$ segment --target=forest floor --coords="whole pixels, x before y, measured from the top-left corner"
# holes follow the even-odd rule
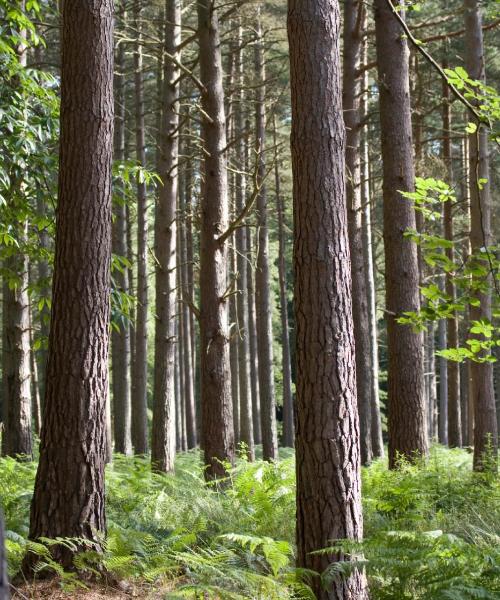
[[[29,509],[36,464],[20,464],[10,459],[0,459],[0,486],[6,522],[7,549],[11,574],[16,572],[27,547],[39,555],[39,570],[57,575],[52,581],[20,586],[13,596],[16,600],[46,598],[55,600],[72,599],[180,598],[280,600],[312,598],[307,575],[294,567],[295,476],[293,451],[281,450],[281,460],[273,464],[240,460],[231,472],[228,486],[222,491],[205,485],[198,452],[185,453],[178,456],[175,475],[153,475],[146,460],[117,456],[107,470],[107,511],[108,533],[104,556],[95,554],[91,549],[78,555],[74,562],[79,571],[90,575],[104,568],[118,584],[84,586],[75,574],[64,572],[50,560],[49,543],[34,545],[26,541]],[[434,447],[426,463],[404,466],[400,471],[389,471],[385,460],[378,460],[363,470],[363,499],[365,539],[362,545],[343,545],[343,549],[364,556],[372,600],[464,600],[478,598],[493,600],[500,599],[500,482],[497,476],[472,473],[470,452]],[[343,571],[339,563],[322,577]]]

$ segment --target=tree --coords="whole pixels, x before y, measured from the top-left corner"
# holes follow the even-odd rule
[[[469,164],[471,215],[470,243],[472,252],[477,253],[483,248],[488,248],[492,245],[489,152],[487,131],[477,123],[477,131],[469,135]],[[471,391],[473,396],[474,416],[474,468],[480,470],[484,468],[489,452],[495,457],[497,452],[498,438],[495,399],[493,384],[493,368],[491,363],[474,361],[471,365]],[[480,8],[477,0],[464,0],[465,21],[466,67],[469,75],[473,80],[485,82],[484,48]],[[491,322],[491,290],[479,293],[480,306],[470,306],[470,322],[484,320]],[[488,273],[486,280],[491,284],[492,276],[488,258],[483,256],[480,260]]]
[[[162,181],[159,192],[155,225],[156,289],[154,388],[152,445],[152,464],[157,470],[167,472],[173,470],[175,457],[175,407],[174,384],[175,330],[177,307],[176,281],[177,269],[177,246],[176,242],[177,232],[178,155],[179,95],[179,69],[171,58],[177,54],[177,47],[180,41],[181,11],[180,0],[166,0],[165,11],[165,48],[163,82],[162,117],[160,132],[160,149],[159,174]]]
[[[111,236],[111,168],[113,145],[113,4],[111,0],[95,0],[91,3],[78,0],[64,0],[62,25],[61,116],[59,187],[51,327],[49,339],[46,391],[39,460],[31,509],[29,538],[33,540],[41,538],[74,537],[90,540],[99,550],[105,528],[104,485],[106,400],[108,392],[108,366]],[[53,556],[66,567],[71,566],[73,552],[66,546],[58,545],[51,548]],[[25,560],[25,568],[29,568],[37,558],[29,554]]]
[[[148,246],[147,191],[145,179],[139,171],[137,178],[137,300],[133,367],[132,372],[132,443],[136,454],[147,454],[148,450],[147,389],[147,355],[148,333],[147,329],[148,311],[148,263],[147,258]],[[135,136],[136,156],[139,167],[146,167],[145,140],[143,64],[142,45],[141,0],[134,0],[133,10],[134,22],[134,27],[137,32],[137,37],[134,49]]]
[[[386,309],[388,346],[388,414],[389,464],[393,469],[397,464],[399,455],[412,459],[426,455],[428,450],[426,412],[424,394],[423,343],[422,334],[413,332],[410,326],[398,324],[398,319],[407,311],[418,311],[420,306],[419,293],[419,274],[416,245],[404,236],[408,229],[416,229],[415,212],[412,204],[402,197],[401,191],[414,191],[414,174],[408,65],[408,49],[402,30],[386,0],[375,0],[375,21],[383,169],[383,216],[385,259]]]
[[[344,46],[343,69],[343,107],[346,132],[346,194],[347,200],[350,250],[352,274],[352,291],[353,313],[356,353],[356,371],[364,376],[357,376],[357,398],[360,423],[361,464],[368,464],[373,459],[371,422],[372,387],[370,380],[371,371],[370,367],[371,361],[370,330],[368,307],[367,282],[365,267],[365,258],[363,253],[361,187],[361,100],[363,79],[359,76],[359,70],[363,45],[362,32],[365,8],[360,0],[347,0],[344,6]]]
[[[226,134],[218,12],[212,0],[197,0],[200,77],[202,86],[201,97],[203,113],[202,138],[205,154],[201,200],[200,265],[200,339],[202,427],[202,443],[207,467],[205,474],[208,479],[223,477],[226,473],[226,462],[232,463],[234,459],[234,440],[229,353],[227,266],[228,201],[226,151]]]
[[[342,116],[339,41],[340,10],[336,0],[290,0],[288,11],[288,35],[290,47],[292,109],[292,154],[294,217],[294,260],[297,376],[296,382],[297,420],[296,444],[297,484],[297,560],[299,566],[323,572],[334,559],[349,560],[340,553],[311,553],[331,545],[332,540],[362,538],[360,484],[359,429],[357,410],[353,324],[350,286],[351,282],[344,176],[345,133]],[[311,583],[317,599],[367,599],[365,577],[356,569],[350,576],[334,578],[329,589],[324,589],[318,577]]]
[[[255,105],[256,143],[256,148],[258,164],[258,182],[260,189],[257,199],[257,209],[258,243],[257,262],[255,274],[255,291],[256,315],[260,408],[263,454],[264,460],[272,460],[278,458],[278,449],[276,427],[274,376],[273,361],[272,312],[270,288],[269,259],[269,241],[267,219],[267,190],[264,182],[266,173],[265,150],[265,67],[260,12],[260,4],[257,8],[256,32],[257,38],[255,46],[255,71],[257,78],[256,101]]]

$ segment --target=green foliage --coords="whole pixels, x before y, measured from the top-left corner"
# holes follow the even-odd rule
[[[294,567],[294,535],[295,501],[294,460],[291,453],[277,464],[240,461],[230,473],[227,487],[222,491],[205,483],[198,452],[179,455],[175,475],[159,475],[151,472],[148,462],[142,459],[117,456],[107,470],[107,496],[108,533],[103,556],[91,547],[75,556],[77,571],[97,574],[104,568],[119,578],[157,589],[169,589],[166,598],[313,599],[307,580],[314,575]],[[435,447],[427,463],[405,464],[397,471],[388,471],[384,460],[363,469],[363,496],[366,540],[360,545],[343,545],[344,549],[356,554],[366,567],[373,600],[496,598],[500,590],[500,483],[490,474],[473,473],[468,452]],[[15,572],[28,546],[41,560],[38,568],[55,572],[66,590],[82,584],[74,573],[66,573],[50,559],[50,546],[56,543],[83,545],[81,540],[41,540],[35,544],[26,542],[29,503],[35,472],[34,465],[17,463],[11,459],[0,459],[0,485],[7,526],[7,545],[11,572]],[[348,565],[335,563],[323,576],[327,578],[347,572]]]

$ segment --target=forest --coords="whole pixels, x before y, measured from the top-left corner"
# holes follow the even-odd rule
[[[500,480],[498,476],[498,431],[500,420],[500,0],[0,0],[0,376],[0,600],[52,599],[331,600],[500,600]]]

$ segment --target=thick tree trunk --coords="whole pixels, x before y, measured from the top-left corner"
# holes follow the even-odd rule
[[[470,240],[472,253],[477,253],[481,249],[492,244],[488,133],[481,126],[477,132],[469,135],[469,158],[471,213],[471,223]],[[498,436],[493,381],[493,368],[490,362],[472,362],[471,367],[473,404],[474,408],[474,469],[481,470],[489,464],[496,464],[495,458],[497,454]],[[477,0],[464,0],[465,24],[466,68],[470,77],[475,80],[485,81],[484,49],[480,8]],[[470,311],[471,322],[483,319],[491,321],[491,290],[479,294],[480,306],[471,306]],[[483,258],[482,263],[486,269],[490,270],[489,261]],[[486,181],[480,190],[478,180]],[[489,273],[488,284],[492,285],[492,277]]]
[[[148,335],[147,327],[148,307],[148,280],[147,249],[148,231],[147,208],[147,193],[146,184],[140,174],[137,178],[137,286],[136,295],[137,299],[134,350],[134,358],[132,372],[132,443],[136,454],[148,454],[147,378],[147,357]],[[136,147],[136,157],[139,167],[146,167],[145,142],[144,106],[144,95],[142,45],[141,0],[134,0],[134,27],[137,33],[137,38],[134,50],[134,72]]]
[[[332,540],[362,538],[362,523],[360,489],[359,427],[357,414],[354,339],[350,284],[351,280],[345,196],[344,162],[345,132],[342,117],[339,40],[340,10],[335,0],[289,0],[288,33],[290,49],[292,106],[292,164],[294,192],[294,249],[297,374],[297,427],[296,438],[297,482],[297,565],[322,573],[334,560],[348,560],[347,555],[311,554],[330,545]],[[313,590],[319,600],[360,600],[368,597],[363,572],[355,570],[351,575],[334,577],[329,589],[322,587],[319,577],[312,580]]]
[[[31,510],[29,538],[35,540],[40,538],[73,537],[88,539],[99,549],[105,532],[104,471],[106,452],[106,400],[108,393],[108,365],[111,235],[111,169],[113,145],[113,4],[111,0],[96,0],[91,3],[78,0],[65,0],[62,26],[61,127],[59,187],[51,328],[49,340],[46,393],[39,461]],[[66,567],[71,567],[73,553],[67,546],[52,546],[52,555]],[[37,558],[29,554],[24,565],[29,568]]]
[[[163,80],[162,119],[160,134],[160,149],[159,174],[162,181],[159,191],[155,222],[156,293],[153,425],[152,430],[152,464],[155,469],[165,472],[173,471],[175,456],[175,389],[174,370],[176,335],[177,293],[177,212],[178,173],[179,77],[179,69],[168,56],[176,55],[181,33],[181,0],[166,0],[165,11],[165,54]]]
[[[448,442],[451,447],[460,447],[462,442],[461,408],[460,397],[460,364],[453,361],[448,361],[447,368],[447,403],[448,425]],[[443,145],[442,149],[443,159],[447,168],[449,185],[453,185],[454,181],[452,163],[451,122],[450,89],[448,85],[443,81]],[[453,219],[453,211],[455,207],[448,201],[443,205],[444,237],[451,242],[454,242]],[[446,343],[448,348],[454,349],[459,347],[458,328],[458,320],[456,314],[451,318],[447,319]],[[452,302],[456,302],[456,290],[453,275],[446,271],[445,280],[445,292]],[[454,261],[454,248],[446,248],[447,259]]]
[[[200,336],[202,431],[206,479],[223,478],[226,474],[225,462],[233,463],[234,459],[234,437],[232,411],[227,290],[227,241],[222,237],[228,226],[228,202],[226,152],[226,136],[219,27],[217,11],[212,0],[197,0],[200,74],[201,81],[204,87],[201,95],[203,112],[202,133],[205,155],[201,201],[200,266]]]
[[[112,331],[112,386],[115,452],[127,455],[132,451],[131,429],[131,414],[130,363],[130,324],[127,318],[123,318]],[[121,42],[116,52],[115,62],[115,159],[122,162],[125,158],[125,120],[126,116],[125,103],[125,45]],[[127,235],[126,200],[123,196],[114,205],[113,240],[113,253],[121,257],[127,257]],[[130,293],[129,286],[128,268],[124,268],[114,273],[114,285],[118,291],[126,294]],[[124,21],[126,12],[121,4],[119,18]]]
[[[285,222],[284,205],[281,193],[280,166],[276,134],[276,124],[275,119],[273,125],[275,153],[275,182],[276,204],[278,220],[278,237],[279,245],[278,268],[280,295],[280,299],[282,355],[283,399],[283,438],[282,442],[285,447],[294,447],[295,430],[294,413],[294,402],[292,388],[291,360],[288,315],[287,281],[286,268]]]
[[[410,203],[402,197],[400,191],[414,191],[414,177],[408,66],[408,48],[401,28],[385,0],[375,0],[376,41],[380,98],[380,108],[383,172],[383,187],[384,205],[383,209],[385,260],[386,306],[388,342],[388,414],[389,464],[392,469],[397,465],[399,455],[411,460],[428,453],[428,445],[424,396],[423,350],[422,335],[414,332],[409,326],[397,324],[397,319],[407,311],[418,311],[420,307],[419,294],[419,274],[416,245],[404,237],[406,230],[416,226],[414,209]]]
[[[366,284],[365,262],[363,252],[361,190],[361,161],[360,152],[361,130],[360,126],[361,112],[360,104],[363,80],[359,75],[359,71],[362,48],[363,14],[365,10],[362,0],[347,0],[344,5],[344,46],[343,69],[343,107],[346,132],[346,200],[347,204],[352,275],[352,291],[353,313],[356,355],[357,387],[358,410],[360,422],[360,443],[362,464],[369,464],[373,457],[371,423],[372,386],[369,378],[371,373],[370,364],[370,333]]]
[[[256,101],[256,150],[258,154],[258,180],[261,187],[257,200],[258,247],[255,277],[255,294],[259,384],[260,400],[260,409],[263,455],[264,460],[273,460],[278,457],[273,356],[272,308],[270,286],[269,259],[268,212],[267,206],[268,198],[266,186],[264,182],[266,166],[265,155],[265,68],[260,13],[259,5],[256,26],[257,41],[255,47]]]

